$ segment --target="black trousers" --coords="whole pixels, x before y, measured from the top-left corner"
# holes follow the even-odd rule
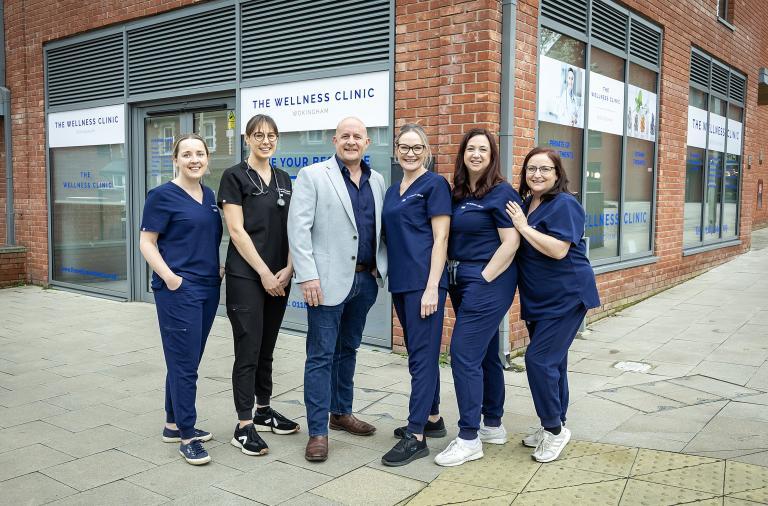
[[[234,361],[232,373],[232,379],[234,402],[239,421],[253,418],[254,398],[258,404],[268,405],[272,392],[272,372],[273,354],[278,334],[286,308],[288,293],[282,297],[274,297],[266,293],[260,281],[227,275],[226,286],[227,313],[232,327],[234,339]]]

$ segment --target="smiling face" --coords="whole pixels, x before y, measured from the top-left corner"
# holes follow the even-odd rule
[[[568,69],[567,76],[567,88],[569,91],[573,89],[574,85],[575,77],[574,72],[572,69]]]
[[[547,192],[553,188],[558,179],[557,172],[555,168],[555,164],[549,156],[545,153],[540,153],[531,157],[528,161],[525,172],[526,183],[534,196],[539,196]],[[546,172],[546,168],[550,168],[547,174],[543,174],[541,168]],[[530,171],[531,168],[540,168],[532,173]]]
[[[400,135],[396,149],[396,156],[397,160],[404,172],[410,172],[417,171],[424,168],[427,153],[426,148],[420,136],[414,130]],[[417,155],[416,151],[420,152]]]
[[[208,155],[206,147],[204,143],[198,139],[188,138],[180,141],[177,147],[176,153],[173,160],[178,169],[179,176],[183,178],[195,181],[199,181],[205,175],[208,165]]]
[[[252,155],[256,158],[257,162],[268,161],[275,153],[278,139],[276,131],[266,122],[262,122],[257,124],[253,131],[246,136],[246,142]]]
[[[336,132],[332,140],[335,146],[337,155],[347,166],[355,166],[359,165],[370,142],[367,133],[365,125],[359,120],[355,118],[346,118],[340,122],[337,127]]]
[[[488,138],[484,135],[477,135],[470,138],[466,146],[463,157],[464,163],[467,167],[470,180],[476,180],[481,176],[491,163],[491,147]]]

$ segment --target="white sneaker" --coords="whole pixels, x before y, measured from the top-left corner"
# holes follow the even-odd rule
[[[562,427],[559,435],[555,435],[547,431],[543,431],[543,437],[531,456],[537,461],[543,463],[554,461],[560,454],[570,440],[571,434],[569,429]]]
[[[449,444],[447,448],[436,456],[434,460],[437,465],[449,467],[452,466],[457,466],[469,461],[480,459],[484,456],[482,449],[482,443],[479,438],[472,441],[467,441],[457,437]]]
[[[490,427],[481,422],[478,432],[478,437],[482,442],[487,443],[501,445],[505,444],[507,441],[507,432],[503,424],[497,427]]]
[[[536,448],[540,442],[543,437],[544,428],[541,427],[533,433],[528,435],[522,439],[522,444],[527,447]]]

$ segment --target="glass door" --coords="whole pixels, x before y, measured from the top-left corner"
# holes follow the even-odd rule
[[[235,123],[234,98],[209,103],[164,105],[137,109],[135,119],[136,159],[140,164],[137,184],[139,196],[136,207],[138,216],[135,223],[140,223],[141,214],[147,192],[154,188],[175,178],[172,156],[173,145],[177,137],[188,133],[196,133],[205,139],[210,151],[208,171],[202,183],[217,192],[222,172],[239,161],[240,153],[235,144]],[[137,281],[139,299],[149,302],[154,301],[150,286],[152,272],[138,252],[137,262],[139,277]],[[221,262],[224,262],[229,242],[229,235],[225,225],[223,238],[220,247]],[[222,283],[221,294],[221,305],[225,302],[225,287]]]

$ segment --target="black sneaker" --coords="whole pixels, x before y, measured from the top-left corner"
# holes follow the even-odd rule
[[[268,412],[264,414],[259,414],[258,412],[254,415],[253,422],[257,431],[264,432],[269,431],[279,435],[283,435],[295,433],[300,430],[299,424],[289,419],[273,409],[269,408]]]
[[[232,445],[241,449],[242,453],[252,456],[257,456],[266,455],[269,451],[268,446],[264,440],[263,440],[257,432],[253,424],[251,424],[241,429],[238,423],[235,429],[234,435],[231,441]]]
[[[429,450],[426,443],[426,438],[419,442],[413,434],[406,432],[405,437],[400,440],[393,448],[382,457],[382,464],[386,466],[403,466],[417,459],[429,455]]]
[[[430,438],[441,438],[446,436],[447,432],[445,427],[443,418],[442,417],[436,422],[431,422],[428,420],[424,429],[424,436]],[[405,426],[394,429],[394,437],[400,439],[404,438],[407,431],[407,426]]]

